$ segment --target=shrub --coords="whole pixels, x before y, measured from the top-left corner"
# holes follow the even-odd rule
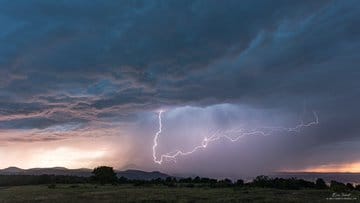
[[[355,189],[353,185],[354,184],[348,183],[347,182],[346,187],[348,190],[354,190]]]
[[[237,187],[241,187],[244,186],[244,180],[240,179],[238,179],[235,184]]]
[[[330,184],[330,189],[334,191],[334,192],[338,192],[338,193],[347,191],[347,188],[345,184],[332,180]]]
[[[319,177],[316,181],[315,185],[317,189],[324,189],[328,188],[324,180],[320,178]]]

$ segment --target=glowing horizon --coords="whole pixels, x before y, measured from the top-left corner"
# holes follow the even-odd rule
[[[318,173],[360,173],[360,162],[352,162],[354,163],[349,163],[331,164],[327,164],[316,166],[306,168],[302,169],[288,170],[281,170],[284,172],[290,172],[288,173],[295,172],[299,172]]]

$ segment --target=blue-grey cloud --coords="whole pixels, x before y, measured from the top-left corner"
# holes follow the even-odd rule
[[[358,139],[358,125],[360,109],[356,106],[360,101],[360,72],[358,66],[360,62],[360,3],[356,1],[301,1],[297,2],[281,1],[186,1],[39,1],[18,1],[2,0],[0,11],[0,75],[0,129],[47,129],[55,126],[73,123],[85,126],[89,123],[99,122],[134,122],[139,114],[157,109],[190,105],[203,107],[226,103],[247,105],[254,109],[279,109],[283,112],[299,112],[305,102],[308,110],[317,110],[322,120],[322,126],[301,139],[297,148],[285,149],[297,154],[306,149]]]

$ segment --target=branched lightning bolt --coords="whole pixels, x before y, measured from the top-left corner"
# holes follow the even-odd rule
[[[237,128],[224,131],[222,130],[217,130],[208,137],[205,137],[202,141],[200,145],[196,146],[190,151],[185,152],[178,150],[161,155],[159,159],[157,158],[156,153],[156,148],[158,145],[158,138],[162,131],[162,115],[163,111],[160,111],[158,115],[159,128],[154,137],[154,143],[152,148],[153,150],[153,158],[154,162],[158,164],[162,164],[164,160],[172,160],[176,162],[176,157],[181,156],[189,155],[201,149],[205,149],[210,142],[216,141],[222,138],[224,138],[232,142],[238,141],[241,137],[248,136],[258,135],[262,136],[266,136],[276,131],[299,132],[303,128],[308,127],[319,124],[319,119],[317,113],[313,112],[314,117],[314,121],[310,122],[306,124],[302,123],[295,126],[291,128],[277,127],[265,127],[249,131],[246,131],[242,129]],[[229,136],[234,134],[237,136]]]

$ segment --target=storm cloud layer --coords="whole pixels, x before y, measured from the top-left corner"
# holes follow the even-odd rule
[[[360,90],[360,3],[356,1],[210,1],[39,1],[10,1],[2,0],[0,8],[0,130],[0,145],[10,146],[19,143],[53,142],[66,139],[114,136],[126,136],[141,148],[132,147],[124,163],[117,165],[146,163],[143,167],[152,168],[151,157],[147,157],[151,148],[152,135],[157,129],[156,111],[160,109],[168,110],[185,108],[183,115],[210,117],[217,122],[203,124],[226,126],[225,119],[231,120],[236,105],[237,112],[254,112],[257,127],[274,119],[287,126],[296,125],[296,115],[305,113],[305,119],[309,119],[306,112],[317,111],[322,124],[303,132],[298,136],[280,136],[261,138],[249,138],[247,148],[241,144],[234,145],[230,156],[219,146],[215,146],[207,155],[200,153],[182,164],[167,166],[168,170],[178,172],[190,172],[192,167],[209,174],[247,172],[255,168],[261,171],[304,168],[318,165],[360,161],[355,155],[359,154]],[[209,154],[216,154],[227,166],[235,160],[242,160],[232,171],[215,168]],[[202,113],[190,113],[185,111],[189,106],[202,109]],[[168,118],[170,122],[178,123],[176,117]],[[186,124],[190,132],[194,126]],[[174,135],[178,138],[182,136],[187,140],[186,135]],[[175,129],[186,127],[173,125]],[[247,120],[243,117],[238,123]],[[261,114],[255,112],[273,112]]]

